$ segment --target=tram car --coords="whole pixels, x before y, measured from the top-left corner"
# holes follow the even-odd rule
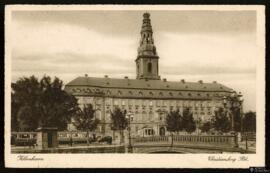
[[[63,144],[82,144],[87,143],[87,132],[79,132],[75,131],[77,132],[58,132],[58,140],[60,145]],[[91,139],[89,136],[90,140],[91,142]]]
[[[94,135],[96,134],[90,134],[87,136],[87,132],[79,131],[61,131],[63,132],[58,132],[58,139],[59,145],[63,145],[82,144],[87,144],[87,137],[88,139],[90,143],[95,142],[106,142],[110,144],[112,143],[112,140],[110,136],[104,136],[106,137],[98,136]],[[37,145],[37,132],[12,132],[11,137],[11,145],[20,146],[33,146]]]
[[[36,145],[37,139],[37,133],[35,132],[12,132],[11,137],[11,145],[20,146],[32,146]]]

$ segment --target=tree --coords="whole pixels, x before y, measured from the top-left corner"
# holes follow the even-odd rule
[[[242,122],[243,120],[243,131],[246,132],[256,132],[256,112],[248,111],[250,112],[245,113]]]
[[[182,126],[182,118],[180,113],[179,110],[175,110],[177,111],[170,111],[168,115],[166,117],[166,126],[168,131],[173,132],[178,132],[182,130],[183,129]]]
[[[227,114],[223,108],[219,108],[219,109],[215,111],[215,114],[212,120],[212,124],[214,129],[218,131],[225,132],[229,132],[231,128],[231,123],[227,115]]]
[[[40,127],[45,126],[56,127],[60,130],[66,129],[67,125],[70,121],[71,116],[78,110],[78,106],[76,98],[63,90],[63,82],[59,78],[55,77],[53,82],[49,76],[44,76],[40,81],[34,76],[30,76],[29,78],[25,77],[21,78],[16,82],[11,84],[12,90],[11,100],[12,106],[11,116],[12,122],[13,130],[26,131],[33,131]],[[19,122],[16,126],[16,121]]]
[[[183,115],[182,122],[183,128],[186,132],[191,133],[195,131],[196,129],[196,123],[193,117],[193,115],[191,111],[190,112],[189,108],[187,108],[183,111]]]
[[[128,124],[128,120],[126,118],[126,113],[125,109],[123,112],[119,107],[116,107],[112,113],[111,111],[111,122],[112,120],[111,129],[114,131],[119,130],[120,132],[121,137],[120,141],[122,144],[124,139],[123,130],[125,130],[127,128]]]
[[[201,132],[209,132],[211,128],[211,122],[209,121],[207,121],[203,123],[201,127],[200,125],[200,128]]]
[[[19,129],[19,125],[18,116],[19,106],[18,102],[17,102],[13,99],[11,101],[11,108],[12,106],[11,113],[11,130],[14,131],[18,131]],[[14,98],[13,93],[11,94],[11,98],[13,98]]]
[[[87,144],[89,144],[89,132],[94,130],[96,129],[98,124],[99,124],[100,120],[95,118],[95,110],[93,108],[92,104],[86,104],[88,105],[83,105],[83,108],[78,110],[78,111],[73,118],[74,122],[73,123],[75,127],[79,130],[83,130],[87,131]]]

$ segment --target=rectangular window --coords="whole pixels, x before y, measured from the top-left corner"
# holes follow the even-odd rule
[[[167,106],[167,101],[165,99],[163,102],[163,106]]]
[[[122,106],[126,105],[125,104],[125,100],[122,100]]]
[[[146,120],[146,114],[142,114],[142,121],[145,122]]]
[[[99,104],[101,104],[102,100],[101,99],[97,99],[96,103]]]
[[[157,100],[156,102],[156,106],[161,106],[161,100]]]
[[[110,99],[106,99],[106,105],[110,105]]]
[[[128,100],[129,105],[131,106],[135,103],[133,101],[135,100]]]
[[[114,100],[114,105],[118,105],[118,100]]]
[[[148,101],[146,100],[144,100],[143,103],[144,106],[147,106]]]
[[[149,103],[150,106],[153,106],[153,102],[151,100]]]
[[[177,105],[180,106],[182,106],[182,101],[177,101]]]

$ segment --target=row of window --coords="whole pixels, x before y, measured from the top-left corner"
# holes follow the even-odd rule
[[[159,114],[148,113],[148,114],[145,112],[140,113],[138,112],[134,112],[133,116],[131,118],[131,122],[136,121],[134,122],[139,121],[144,121],[142,122],[148,121],[152,121],[157,120],[161,121],[165,120],[166,114],[158,113]],[[212,113],[213,112],[193,112],[193,116],[195,119],[198,118],[198,115],[201,119],[205,119],[207,117],[211,117]],[[111,119],[111,115],[110,113],[106,113],[105,121],[106,119],[106,121],[110,121]]]
[[[172,97],[175,96],[184,96],[184,95],[192,97],[191,96],[203,97],[202,96],[210,97],[213,96],[222,96],[225,94],[223,93],[218,92],[214,93],[209,93],[201,92],[203,93],[198,93],[192,92],[194,93],[188,92],[190,93],[182,92],[169,92],[168,95]],[[138,92],[132,91],[127,91],[128,95],[133,96],[133,95],[138,96],[158,96],[163,97],[161,96],[166,96],[166,92],[161,92],[155,93],[151,91],[147,93],[142,91],[136,91]],[[83,92],[81,91],[88,93],[102,93],[104,92],[100,89],[80,88],[75,88],[71,91],[76,92]],[[109,96],[112,95],[112,91],[111,90],[107,90],[105,94]],[[117,93],[118,96],[122,96],[123,95],[123,91],[118,90]]]
[[[177,101],[159,100],[139,100],[133,99],[126,100],[114,99],[112,104],[112,100],[111,99],[107,99],[109,100],[106,100],[106,105],[111,105],[111,104],[120,106],[120,105],[124,106],[128,105],[130,106],[134,105],[139,106],[139,105],[146,106],[155,106],[153,105],[160,106],[166,106],[170,105],[177,106],[194,107],[210,107],[214,105],[209,101],[180,101],[182,100]]]
[[[175,106],[170,106],[169,108],[170,110],[174,110],[178,109],[181,110],[183,108],[189,108],[190,110],[195,112],[196,114],[198,110],[202,111],[206,111],[204,110],[211,111],[212,108],[210,107],[202,107],[199,109],[196,107],[182,107],[178,106],[174,107]],[[137,112],[139,110],[139,106],[131,107],[133,106],[129,106],[127,107],[123,106],[119,108],[126,109],[132,110],[134,107]],[[144,111],[141,112],[144,113],[146,109],[147,110],[145,106],[144,106],[140,109]],[[153,108],[150,107],[149,109],[151,114],[153,110]],[[109,110],[111,109],[110,106],[106,106],[106,109]],[[114,108],[115,108],[119,106],[114,106]]]
[[[173,97],[174,96],[182,96],[186,95],[191,97],[192,96],[197,96],[199,97],[204,96],[208,97],[213,96],[222,96],[225,94],[217,93],[212,94],[206,93],[185,93],[181,92],[175,93],[177,92],[172,93],[174,92],[168,92],[169,96]],[[165,95],[167,93],[161,92],[157,93],[156,95],[152,92],[150,91],[147,95],[144,91],[144,94],[142,91],[136,92],[129,91],[128,94],[132,96],[132,95],[145,96],[159,96],[161,97]],[[117,94],[118,96],[122,96],[123,94],[123,92],[122,91],[118,91]],[[108,90],[107,93],[107,95],[111,95],[112,94],[111,91]]]

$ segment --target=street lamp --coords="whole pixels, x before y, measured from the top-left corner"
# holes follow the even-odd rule
[[[235,117],[233,116],[235,116],[233,112],[229,109],[229,111],[227,105],[227,104],[229,100],[230,105],[229,106],[233,109],[238,107],[240,109],[241,129],[241,133],[242,131],[242,118],[243,118],[242,114],[242,110],[243,100],[241,92],[240,91],[238,95],[236,92],[234,92],[228,97],[224,96],[223,98],[223,102],[224,108],[226,112],[226,115],[228,110],[229,112],[231,116],[231,120],[232,132],[235,132],[235,119],[234,121]]]
[[[126,117],[128,120],[128,141],[129,139],[128,146],[128,151],[129,153],[132,152],[131,136],[131,117],[133,120],[133,114],[132,113],[128,113],[127,112]]]
[[[244,134],[243,133],[243,103],[244,101],[243,96],[240,91],[238,95],[239,100],[240,112],[240,116],[241,120],[240,124],[241,126],[240,125],[241,136]],[[241,142],[242,140],[242,136],[241,138]]]

